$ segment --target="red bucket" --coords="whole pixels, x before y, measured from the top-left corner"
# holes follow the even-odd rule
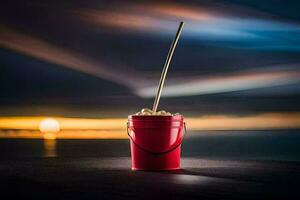
[[[173,170],[180,169],[180,160],[181,146],[183,138],[186,131],[185,126],[182,115],[177,115],[175,116],[129,116],[128,121],[128,125],[127,129],[130,140],[131,154],[132,166],[132,170]]]

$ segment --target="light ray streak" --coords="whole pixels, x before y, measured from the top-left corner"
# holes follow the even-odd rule
[[[276,71],[262,72],[264,71],[234,73],[230,75],[222,75],[210,77],[192,77],[188,79],[173,81],[169,84],[167,83],[164,88],[163,93],[163,97],[173,97],[186,96],[201,95],[222,93],[248,90],[255,89],[265,88],[277,86],[283,86],[300,83],[300,70],[283,70],[281,71]],[[136,89],[136,93],[139,95],[146,98],[150,98],[155,96],[156,86],[148,86],[150,87]]]
[[[136,84],[136,82],[143,83],[145,79],[143,79],[141,74],[131,69],[123,70],[119,68],[103,65],[100,61],[89,58],[79,53],[70,51],[54,45],[46,41],[27,35],[26,35],[4,27],[0,27],[0,47],[6,48],[41,60],[71,69],[91,75],[99,78],[109,80],[121,84],[130,88],[133,88]]]

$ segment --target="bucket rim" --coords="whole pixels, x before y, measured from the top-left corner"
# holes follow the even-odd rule
[[[165,116],[159,116],[143,115],[129,115],[128,117],[128,121],[182,121],[184,119],[183,115],[179,115]]]

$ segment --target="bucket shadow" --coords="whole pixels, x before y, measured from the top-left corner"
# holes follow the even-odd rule
[[[207,176],[207,174],[202,172],[189,170],[187,169],[180,169],[176,170],[172,170],[168,171],[164,170],[154,171],[145,171],[141,170],[144,172],[149,172],[161,174],[170,175],[187,175],[202,176]]]
[[[209,176],[209,174],[202,171],[197,170],[197,171],[185,169],[179,169],[181,170],[177,173],[187,175],[202,176]]]
[[[183,169],[171,171],[159,171],[158,173],[166,175],[187,175],[200,178],[200,177],[205,178],[203,177],[209,178],[228,179],[236,181],[240,181],[256,183],[275,184],[283,184],[291,186],[299,184],[300,178],[300,174],[298,170],[300,168],[288,168],[274,169],[270,170],[263,168],[239,168],[230,167],[226,168],[204,168],[192,170],[187,169]],[[293,176],[289,175],[293,173]]]

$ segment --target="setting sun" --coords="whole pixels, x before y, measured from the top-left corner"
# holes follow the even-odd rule
[[[43,120],[42,120],[39,125],[39,130],[44,133],[55,133],[59,131],[60,131],[60,126],[59,122],[55,119],[51,118],[47,118]]]

